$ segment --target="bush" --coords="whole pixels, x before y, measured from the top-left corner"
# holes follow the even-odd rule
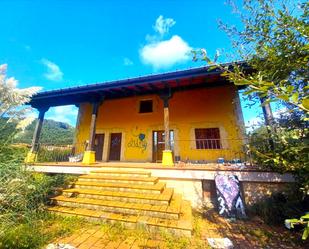
[[[9,164],[14,163],[12,164],[22,163],[24,160],[26,156],[29,149],[26,147],[17,147],[10,145],[6,145],[8,146],[2,147],[0,145],[0,154],[1,164]]]
[[[37,162],[56,162],[69,161],[69,156],[73,155],[72,154],[72,149],[70,148],[64,148],[62,147],[49,149],[42,147],[44,148],[40,148],[38,155]]]
[[[15,249],[30,249],[39,248],[43,246],[47,238],[46,235],[42,236],[42,232],[41,231],[42,227],[37,224],[33,222],[27,222],[29,223],[19,224],[10,228],[7,228],[4,232],[0,237],[0,249],[6,249],[4,248],[10,249],[14,248]]]
[[[85,226],[85,222],[81,219],[76,217],[60,217],[46,213],[45,215],[38,215],[34,217],[25,223],[17,224],[15,226],[0,228],[1,233],[0,234],[0,249],[36,249],[41,248],[50,242],[55,238],[57,238],[60,236],[65,236],[74,232],[75,230]]]
[[[285,219],[292,217],[297,217],[301,215],[306,211],[305,209],[306,205],[305,201],[298,201],[301,199],[296,196],[298,195],[291,196],[293,195],[286,195],[281,193],[277,193],[250,207],[249,208],[249,213],[252,215],[257,215],[263,219],[266,224],[273,225],[283,225]]]
[[[45,225],[49,217],[45,210],[44,206],[48,201],[50,196],[55,194],[58,187],[63,187],[69,184],[71,180],[75,180],[75,176],[59,174],[55,175],[50,175],[28,172],[23,165],[19,164],[9,163],[9,164],[0,164],[0,248],[39,248],[50,238],[50,234],[44,233]]]

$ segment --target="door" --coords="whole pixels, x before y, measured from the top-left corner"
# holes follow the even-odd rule
[[[102,161],[103,154],[104,138],[104,134],[96,134],[95,137],[95,160],[98,161]]]
[[[111,133],[110,140],[109,161],[120,161],[121,149],[121,144],[122,134],[120,133]]]
[[[153,162],[162,162],[162,158],[163,152],[165,148],[165,136],[164,131],[153,131]],[[169,135],[170,133],[170,141],[171,149],[173,152],[174,144],[174,134],[173,130],[170,130]]]

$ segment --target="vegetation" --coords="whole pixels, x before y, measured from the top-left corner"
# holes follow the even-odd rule
[[[305,206],[299,201],[299,197],[290,195],[286,195],[281,193],[276,193],[262,201],[259,202],[253,205],[249,210],[251,215],[257,215],[261,217],[267,224],[272,225],[282,225],[284,220],[290,217],[296,216],[300,213],[305,213]]]
[[[62,122],[59,122],[52,120],[45,119],[43,124],[42,131],[40,137],[40,143],[44,144],[65,145],[71,145],[73,142],[75,128],[66,123]],[[36,122],[32,122],[25,130],[24,132],[15,137],[14,142],[17,143],[22,143],[31,144]]]
[[[73,155],[73,150],[71,147],[67,146],[41,146],[39,149],[38,153],[37,162],[60,162],[69,161],[69,157]]]
[[[200,53],[194,52],[194,59],[201,59],[212,65],[221,68],[228,79],[238,85],[246,86],[245,94],[249,100],[255,102],[262,98],[263,105],[273,102],[280,102],[283,111],[281,116],[276,123],[273,119],[270,126],[265,128],[271,132],[261,134],[260,140],[270,140],[274,142],[274,147],[264,145],[257,147],[251,146],[252,152],[264,167],[281,173],[288,172],[293,172],[298,179],[299,187],[303,192],[305,196],[309,194],[309,150],[308,143],[309,139],[308,124],[309,101],[308,86],[308,60],[309,56],[308,37],[309,32],[308,28],[309,2],[303,2],[298,5],[285,1],[260,0],[256,1],[245,0],[243,6],[243,12],[239,11],[234,3],[230,1],[235,13],[238,13],[244,27],[241,31],[234,27],[220,22],[220,26],[230,37],[238,59],[245,60],[251,69],[249,74],[247,69],[234,62],[232,67],[228,66],[224,67],[217,63],[218,56],[211,60],[207,55],[206,50],[202,49]]]
[[[220,68],[228,79],[236,85],[241,86],[246,86],[244,93],[250,105],[260,101],[262,106],[276,101],[282,107],[280,117],[270,120],[270,125],[259,128],[249,135],[250,141],[249,148],[257,164],[263,168],[282,173],[289,172],[293,173],[297,181],[296,188],[288,195],[275,195],[252,208],[253,213],[260,215],[267,222],[271,224],[278,223],[282,224],[287,217],[301,216],[308,207],[309,197],[309,93],[308,79],[309,37],[309,3],[305,1],[298,3],[286,1],[260,0],[255,1],[243,0],[242,11],[240,11],[234,1],[229,1],[234,13],[238,15],[243,25],[242,30],[220,21],[219,26],[230,36],[237,60],[246,61],[248,67],[243,66],[236,62],[231,66],[223,66],[218,63],[219,53],[212,59],[207,55],[207,50],[193,51],[194,59],[204,61],[213,66],[209,68]]]
[[[309,52],[308,39],[309,31],[308,27],[309,3],[305,2],[298,4],[282,1],[260,0],[256,1],[244,1],[244,12],[239,14],[244,25],[244,29],[240,31],[235,28],[221,23],[221,27],[229,34],[240,58],[247,61],[253,72],[248,75],[236,63],[233,70],[226,69],[224,75],[237,85],[243,85],[247,86],[245,93],[250,100],[262,99],[262,105],[274,102],[279,102],[284,110],[278,119],[272,120],[269,127],[261,128],[252,135],[250,148],[258,163],[264,167],[281,173],[288,172],[294,173],[298,184],[296,191],[288,195],[279,194],[271,197],[253,207],[254,211],[270,224],[279,223],[283,224],[285,218],[298,216],[305,213],[308,206],[309,184],[309,140],[308,119],[309,109],[308,64]],[[271,144],[264,142],[271,139]],[[300,189],[302,195],[298,194]]]
[[[40,248],[48,241],[56,236],[72,231],[72,228],[78,227],[76,220],[68,220],[56,218],[46,213],[44,207],[49,198],[48,197],[56,192],[59,187],[66,185],[75,178],[71,176],[58,175],[52,176],[34,173],[26,170],[22,163],[28,150],[23,147],[13,146],[11,143],[20,131],[25,131],[27,125],[34,121],[26,117],[28,109],[20,106],[29,100],[30,96],[36,92],[39,88],[20,89],[16,88],[17,82],[14,78],[6,78],[6,65],[0,65],[0,115],[1,119],[0,126],[1,130],[0,137],[0,248],[27,248],[31,249]],[[60,226],[55,226],[56,222]]]
[[[66,145],[69,145],[73,143],[73,139],[75,130],[75,128],[66,123],[45,119],[44,122],[40,138],[40,142],[43,144]],[[7,117],[5,118],[0,118],[0,126],[2,129],[0,135],[0,140],[2,143],[6,141],[13,143],[22,143],[30,145],[31,144],[34,131],[36,123],[35,119],[26,127],[21,132],[17,132],[16,129],[18,122],[17,120],[11,120]]]
[[[8,227],[2,228],[4,232],[0,234],[0,249],[30,249],[41,248],[54,239],[59,237],[68,235],[72,233],[78,229],[84,228],[91,225],[89,224],[85,224],[84,220],[74,217],[60,217],[52,215],[45,214],[41,219],[37,218],[25,223],[19,223],[8,229]]]
[[[49,197],[57,193],[58,188],[67,186],[74,178],[74,176],[61,175],[48,175],[29,172],[19,163],[14,164],[0,164],[0,220],[0,248],[38,248],[53,238],[52,234],[64,228],[59,227],[51,233],[45,231],[48,227],[46,224],[52,225],[52,222],[59,222],[59,220],[52,217],[45,212],[44,206],[48,202]]]

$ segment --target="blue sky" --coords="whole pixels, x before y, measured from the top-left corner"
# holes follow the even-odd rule
[[[209,54],[214,54],[217,49],[232,52],[229,40],[225,33],[219,29],[217,24],[218,18],[233,25],[241,26],[239,21],[224,0],[212,1],[176,1],[109,1],[55,0],[51,1],[9,0],[1,0],[0,64],[8,63],[8,76],[14,76],[19,82],[19,87],[40,86],[47,90],[106,81],[193,67],[202,66],[203,62],[192,62],[192,57],[187,53],[193,48],[205,48]],[[75,124],[76,110],[73,106],[53,108],[48,112],[46,117]],[[259,108],[243,110],[246,121],[254,119],[258,114]],[[233,60],[232,56],[224,59],[224,61]]]

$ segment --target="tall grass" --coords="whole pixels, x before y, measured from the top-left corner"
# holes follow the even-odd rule
[[[50,215],[45,212],[45,205],[48,201],[50,196],[53,195],[58,187],[63,187],[75,178],[74,177],[65,175],[49,175],[29,172],[21,162],[25,151],[10,148],[5,154],[0,153],[0,249],[5,248],[12,248],[16,249],[23,248],[27,248],[32,249],[39,248],[51,238],[44,233],[45,225],[50,219]],[[9,161],[8,158],[13,158],[16,160]],[[8,152],[13,154],[8,156]]]

